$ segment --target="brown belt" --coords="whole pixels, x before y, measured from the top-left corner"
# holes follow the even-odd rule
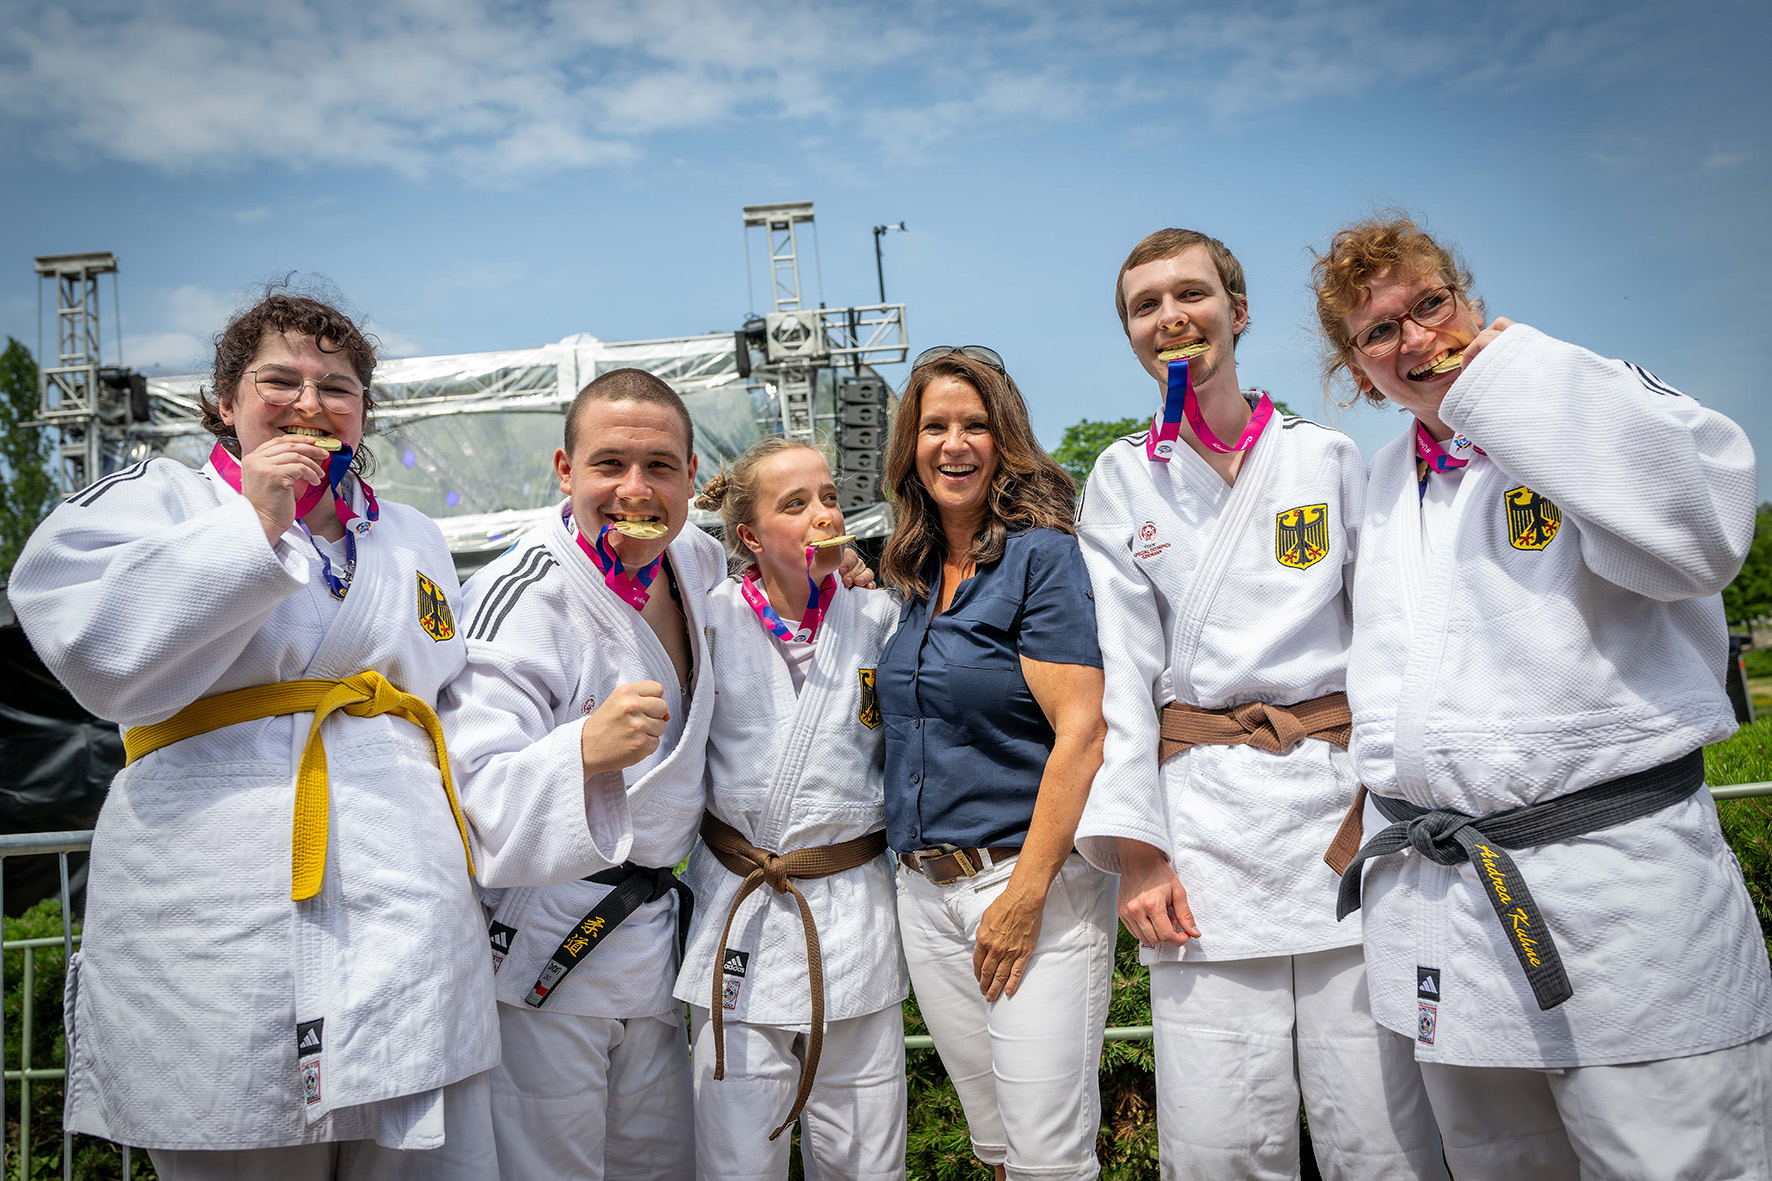
[[[936,886],[946,886],[958,880],[975,876],[988,866],[1021,852],[1020,847],[1010,847],[931,849],[899,854],[899,862],[917,873],[921,873]]]
[[[1163,707],[1160,717],[1159,763],[1194,745],[1249,745],[1271,753],[1286,754],[1306,738],[1319,738],[1345,750],[1351,736],[1351,716],[1345,692],[1334,692],[1287,707],[1257,701],[1212,711],[1174,701]]]
[[[715,1080],[724,1079],[722,979],[726,942],[739,907],[747,897],[766,881],[777,893],[791,893],[797,902],[805,934],[812,1009],[808,1045],[798,1093],[788,1116],[768,1138],[772,1141],[797,1120],[811,1092],[822,1047],[824,1015],[824,988],[821,952],[815,924],[806,898],[790,879],[818,879],[863,866],[886,851],[887,845],[884,831],[829,846],[796,850],[779,856],[756,847],[742,834],[709,812],[704,814],[700,835],[719,863],[744,880],[731,905],[716,953],[711,1008],[716,1053]]]
[[[1220,710],[1207,710],[1177,702],[1166,705],[1161,712],[1159,763],[1194,745],[1226,745],[1247,744],[1271,753],[1286,754],[1305,738],[1318,738],[1346,750],[1351,736],[1351,715],[1345,692],[1335,692],[1289,706],[1252,702]],[[1366,794],[1362,785],[1325,856],[1326,863],[1339,875],[1359,850],[1362,833],[1361,812]]]

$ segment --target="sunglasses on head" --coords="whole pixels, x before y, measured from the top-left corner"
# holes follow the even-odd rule
[[[956,346],[944,346],[931,347],[916,356],[911,365],[912,371],[948,355],[957,354],[978,361],[991,367],[1000,373],[1006,374],[1006,368],[1000,355],[988,347],[976,345]]]

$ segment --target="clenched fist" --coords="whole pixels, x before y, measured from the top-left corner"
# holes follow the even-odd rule
[[[650,680],[619,685],[585,720],[581,732],[581,750],[586,776],[620,770],[642,761],[656,750],[670,718],[661,683]]]

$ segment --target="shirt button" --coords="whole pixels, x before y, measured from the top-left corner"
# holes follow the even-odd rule
[[[921,725],[921,718],[919,718],[914,721],[914,729],[920,729]]]
[[[920,782],[920,773],[914,773],[911,777],[911,782],[915,784]]]

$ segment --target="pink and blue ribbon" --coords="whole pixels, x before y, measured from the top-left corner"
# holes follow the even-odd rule
[[[822,583],[814,582],[809,573],[817,548],[809,545],[806,550],[808,571],[809,597],[797,632],[789,629],[758,585],[759,573],[756,567],[747,570],[741,584],[741,593],[766,629],[780,641],[813,642],[835,592],[835,575],[827,575]]]
[[[1180,424],[1184,417],[1201,443],[1214,453],[1227,454],[1247,450],[1256,443],[1274,413],[1272,400],[1263,390],[1248,423],[1234,445],[1227,445],[1218,439],[1201,414],[1192,384],[1188,357],[1169,361],[1165,403],[1159,415],[1153,417],[1152,427],[1147,436],[1147,458],[1154,462],[1169,462],[1173,457]]]
[[[614,525],[604,525],[593,542],[579,529],[568,505],[563,514],[564,521],[579,546],[602,575],[606,586],[637,611],[643,610],[649,598],[650,588],[662,567],[663,551],[651,562],[630,574],[625,565],[606,540]]]

